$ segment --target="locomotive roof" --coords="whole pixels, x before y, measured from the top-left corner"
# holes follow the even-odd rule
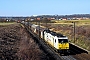
[[[57,35],[56,33],[57,37],[67,37],[62,34],[58,33],[57,33]]]
[[[67,37],[62,35],[62,34],[51,31],[50,34],[54,36],[61,37]]]
[[[51,31],[50,34],[55,36],[56,34],[56,32]]]

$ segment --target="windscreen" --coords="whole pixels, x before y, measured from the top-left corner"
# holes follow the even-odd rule
[[[58,42],[61,43],[67,43],[69,41],[66,39],[58,39]]]

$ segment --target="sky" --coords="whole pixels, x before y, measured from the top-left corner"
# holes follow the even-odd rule
[[[40,15],[64,15],[79,14],[90,14],[90,0],[0,0],[0,16],[25,16]]]

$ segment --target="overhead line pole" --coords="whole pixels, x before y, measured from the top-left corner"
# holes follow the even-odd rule
[[[75,42],[75,38],[76,40],[75,33],[76,33],[75,28],[75,21],[74,24],[74,44]]]

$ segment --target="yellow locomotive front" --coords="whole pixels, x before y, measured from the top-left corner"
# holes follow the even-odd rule
[[[47,41],[50,45],[50,46],[54,47],[57,52],[64,53],[68,53],[69,51],[69,45],[68,38],[65,36],[59,33],[58,33],[51,31],[47,32],[49,31],[44,31],[44,37],[45,41]]]
[[[63,38],[58,39],[58,50],[62,53],[68,53],[69,51],[69,43],[67,37]]]
[[[58,39],[58,48],[61,49],[69,49],[69,44],[67,39]]]

